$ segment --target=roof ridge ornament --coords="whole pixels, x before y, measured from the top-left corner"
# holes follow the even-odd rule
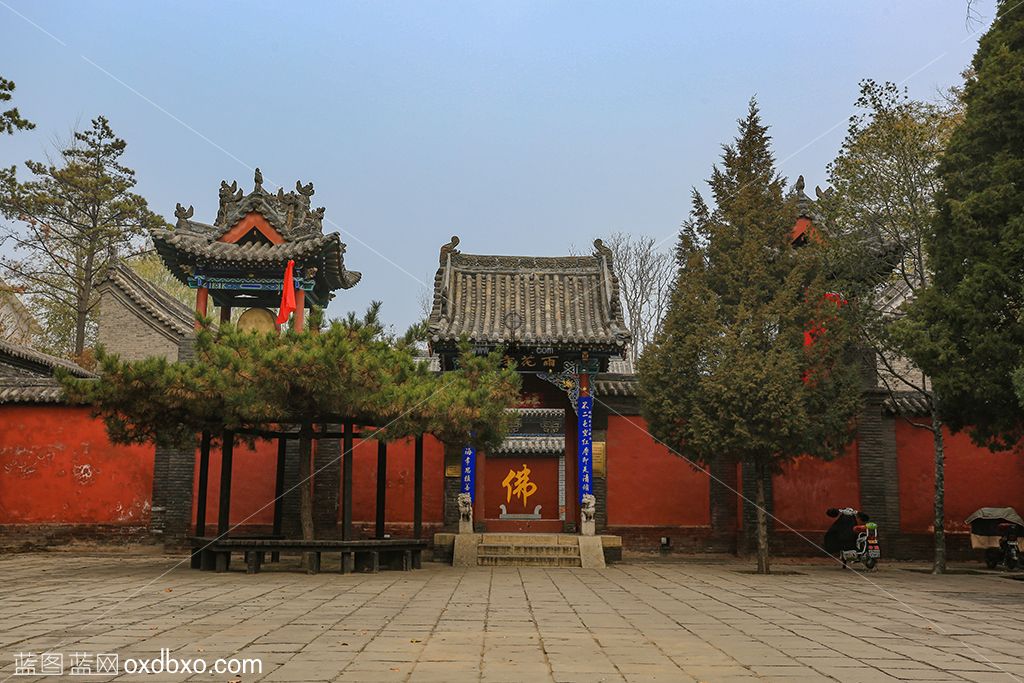
[[[263,192],[265,191],[262,185],[263,183],[263,176],[261,171],[258,166],[254,171],[254,188],[253,192]]]
[[[441,246],[440,251],[439,259],[441,267],[445,265],[447,258],[449,254],[458,254],[461,252],[455,247],[460,243],[460,239],[457,235],[453,235],[449,243]]]
[[[174,214],[177,220],[176,228],[182,228],[186,222],[194,216],[194,208],[191,204],[186,211],[181,203],[177,203]]]
[[[602,239],[599,238],[594,240],[595,253],[594,256],[603,257],[607,260],[609,266],[612,265],[614,254],[612,250],[604,244]]]

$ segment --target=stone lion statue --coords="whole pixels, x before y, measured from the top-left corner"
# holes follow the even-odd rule
[[[591,494],[584,494],[582,498],[581,508],[582,520],[585,521],[594,521],[596,513],[596,497]]]
[[[472,515],[472,498],[470,494],[466,493],[460,493],[457,498],[457,502],[461,521],[470,522]]]

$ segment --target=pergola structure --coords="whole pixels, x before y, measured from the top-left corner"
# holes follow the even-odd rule
[[[386,515],[387,441],[379,438],[377,449],[376,517],[374,539],[362,540],[353,538],[352,502],[353,498],[353,450],[355,440],[374,437],[379,428],[360,420],[334,418],[330,421],[314,420],[310,431],[304,433],[299,429],[275,429],[253,428],[222,432],[221,472],[218,492],[218,516],[215,535],[208,537],[206,513],[209,490],[209,476],[212,433],[204,430],[201,437],[196,509],[196,536],[192,538],[193,568],[227,570],[231,552],[244,552],[250,573],[258,571],[266,552],[271,552],[271,561],[278,561],[281,550],[313,553],[312,572],[319,571],[321,552],[341,552],[341,569],[343,573],[357,568],[374,571],[383,563],[396,568],[418,568],[420,551],[428,544],[422,537],[423,483],[423,433],[414,436],[414,502],[412,539],[388,539],[385,533]],[[285,467],[288,440],[308,439],[314,444],[324,440],[341,440],[342,488],[340,505],[341,519],[340,538],[302,539],[286,539],[283,535],[283,503],[285,496]],[[250,436],[278,441],[272,532],[270,537],[231,537],[230,515],[234,444],[236,436]],[[309,482],[300,481],[296,486],[309,486]]]
[[[359,562],[375,569],[383,552],[386,563],[397,553],[405,569],[419,563],[419,551],[427,542],[421,540],[423,434],[415,437],[415,487],[413,539],[396,540],[384,539],[387,448],[386,440],[378,440],[377,518],[375,540],[352,539],[352,441],[374,435],[372,421],[335,416],[305,417],[308,433],[297,427],[257,425],[233,433],[215,425],[201,435],[193,567],[226,570],[232,552],[245,552],[250,571],[257,571],[267,550],[275,560],[283,549],[314,553],[313,571],[318,570],[321,551],[341,551],[343,572]],[[338,289],[349,289],[358,283],[362,274],[345,269],[345,246],[338,233],[323,234],[324,208],[312,209],[313,184],[296,182],[294,191],[270,193],[263,186],[263,174],[256,168],[253,191],[245,195],[235,182],[222,181],[219,193],[219,210],[212,224],[193,221],[194,208],[177,205],[175,228],[153,230],[151,237],[165,265],[177,279],[196,291],[196,313],[207,316],[210,298],[220,309],[220,322],[230,321],[233,308],[272,309],[281,302],[287,264],[293,263],[295,296],[294,331],[303,332],[306,307],[326,306]],[[308,439],[312,445],[327,439],[342,440],[341,539],[284,539],[283,534],[283,503],[288,440]],[[229,534],[234,443],[238,435],[278,440],[273,529],[270,538],[234,538]],[[207,536],[206,506],[209,493],[210,448],[213,432],[221,436],[222,452],[216,536]]]

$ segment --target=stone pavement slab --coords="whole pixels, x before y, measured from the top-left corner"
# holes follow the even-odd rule
[[[1024,584],[995,574],[934,577],[891,565],[866,575],[813,564],[786,567],[793,573],[765,577],[748,574],[746,564],[692,561],[629,562],[602,569],[449,567],[429,564],[419,571],[313,576],[272,566],[259,575],[202,573],[188,569],[187,558],[132,555],[12,554],[0,559],[0,681],[59,680],[54,676],[12,676],[26,655],[61,654],[67,674],[75,655],[117,654],[117,676],[63,677],[67,680],[170,681],[459,681],[836,681],[858,683],[893,681],[1024,681]],[[128,660],[153,662],[160,658],[207,666],[260,666],[260,672],[178,672],[155,675],[125,669]]]

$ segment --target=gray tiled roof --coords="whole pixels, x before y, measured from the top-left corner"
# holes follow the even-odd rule
[[[64,398],[62,388],[56,380],[51,378],[41,378],[36,381],[9,381],[5,378],[0,378],[0,404],[23,403],[62,403]]]
[[[0,340],[0,363],[7,363],[23,367],[27,365],[34,371],[41,373],[52,374],[53,369],[59,367],[78,377],[95,377],[95,374],[90,372],[73,362],[20,345]]]
[[[893,415],[901,415],[909,417],[924,416],[930,414],[930,407],[926,398],[916,391],[900,391],[888,395],[883,401],[883,407],[886,412]]]
[[[187,283],[189,274],[181,266],[196,261],[216,262],[227,265],[280,267],[281,271],[288,260],[322,258],[322,271],[318,272],[329,289],[349,289],[359,282],[362,274],[344,269],[344,246],[341,242],[339,234],[315,235],[280,244],[237,244],[214,241],[189,230],[175,230],[157,229],[152,232],[152,237],[157,250],[170,270],[180,281]]]
[[[113,285],[121,291],[135,304],[156,320],[178,334],[184,336],[189,335],[194,329],[195,314],[193,310],[159,288],[147,282],[126,264],[120,262],[109,269],[104,285]]]
[[[63,392],[59,383],[53,377],[54,369],[60,368],[77,377],[90,378],[97,376],[72,362],[19,345],[0,340],[0,404],[11,403],[54,403],[63,401]]]
[[[631,397],[637,395],[637,389],[638,379],[635,374],[626,374],[602,373],[595,376],[592,383],[595,394],[599,396],[622,397]]]
[[[616,277],[613,272],[611,251],[598,240],[594,255],[557,257],[500,256],[463,254],[455,249],[459,238],[455,238],[441,249],[441,263],[436,275],[433,306],[428,322],[428,331],[433,342],[454,342],[464,335],[472,342],[483,344],[520,343],[552,346],[601,347],[620,351],[632,339],[623,318]]]
[[[271,193],[262,187],[262,174],[256,168],[253,191],[246,195],[235,183],[221,182],[219,211],[213,225],[192,220],[193,206],[186,209],[179,203],[175,212],[177,221],[173,230],[159,229],[152,231],[152,237],[158,252],[173,275],[185,284],[189,280],[189,265],[196,264],[246,268],[271,268],[282,274],[288,260],[302,261],[299,265],[316,269],[314,293],[326,302],[331,291],[351,288],[359,282],[362,274],[346,269],[344,263],[345,247],[338,233],[323,234],[323,208],[311,209],[310,199],[314,193],[312,182],[303,186],[298,180],[294,191]],[[240,244],[218,241],[250,214],[260,214],[285,241],[281,244],[250,243]]]

